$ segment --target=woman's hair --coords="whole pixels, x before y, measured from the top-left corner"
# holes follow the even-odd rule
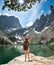
[[[25,44],[29,43],[28,42],[28,38],[25,38]]]
[[[25,41],[28,41],[28,38],[25,38]]]

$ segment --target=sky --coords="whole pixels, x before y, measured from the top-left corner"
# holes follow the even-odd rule
[[[36,19],[40,17],[41,14],[45,14],[45,15],[50,13],[50,5],[54,5],[54,0],[46,0],[44,1],[42,0],[40,3],[36,2],[35,5],[33,5],[31,9],[28,9],[28,10],[24,12],[25,11],[19,11],[21,12],[10,10],[9,12],[7,8],[6,7],[3,11],[2,8],[2,6],[4,3],[3,4],[4,0],[0,0],[0,15],[1,15],[14,16],[18,18],[20,23],[22,27],[26,27],[30,26],[34,23]],[[18,2],[24,3],[23,2],[23,1],[22,0]]]

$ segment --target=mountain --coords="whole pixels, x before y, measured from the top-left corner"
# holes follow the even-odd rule
[[[2,30],[6,30],[18,28],[21,28],[21,26],[19,22],[19,19],[13,16],[11,16],[1,15],[0,18],[0,29]]]
[[[38,32],[43,30],[45,26],[47,19],[44,15],[43,13],[40,17],[40,19],[38,19],[34,22],[33,26],[34,26],[36,31],[38,31]]]
[[[1,31],[0,32],[0,45],[2,45],[6,44],[4,45],[13,44],[13,42],[12,41],[8,39],[7,35]]]
[[[44,28],[49,26],[54,19],[54,12],[50,12],[52,13],[46,15],[46,17],[43,13],[40,17],[40,19],[37,19],[34,23],[32,27],[36,29],[35,30],[39,32],[43,30]]]
[[[53,10],[52,9],[50,14],[45,14],[47,15],[42,14],[40,17],[40,19],[36,19],[36,20],[31,27],[25,28],[21,28],[14,31],[15,33],[25,35],[32,30],[34,30],[38,33],[42,31],[45,31],[43,30],[49,27],[47,26],[51,26],[50,25],[54,19],[54,7],[52,8]]]
[[[20,28],[16,30],[9,33],[8,34],[9,37],[10,35],[9,39],[11,36],[11,39],[15,37],[15,35],[23,36],[26,37],[24,36],[31,37],[32,37],[32,41],[33,43],[37,43],[43,40],[46,42],[44,43],[48,42],[49,39],[54,38],[54,33],[52,32],[54,28],[54,26],[53,28],[54,25],[53,20],[54,22],[54,8],[53,11],[52,10],[50,14],[45,14],[47,15],[42,14],[40,17],[40,19],[37,19],[31,27],[25,28]],[[53,25],[51,24],[53,23]]]
[[[33,28],[31,31],[27,32],[26,36],[28,35],[30,35],[28,36],[32,38],[31,42],[35,44],[43,42],[45,44],[47,44],[51,42],[54,42],[54,21],[52,21],[50,25],[47,27],[46,27],[40,32],[37,31]]]
[[[54,33],[52,32],[54,30],[54,27],[53,26],[54,26],[53,20],[54,21],[54,12],[51,12],[50,14],[45,15],[43,14],[40,16],[40,19],[37,19],[31,27],[28,27],[28,28],[20,28],[8,34],[9,36],[13,38],[13,35],[15,37],[16,34],[21,36],[22,35],[27,37],[32,37],[32,41],[33,43],[37,43],[43,39],[45,39],[45,44],[49,39],[54,38]],[[53,25],[52,25],[53,22]],[[51,37],[51,36],[53,36]],[[52,28],[53,28],[53,29]]]
[[[27,31],[26,36],[29,35],[29,37],[32,37],[32,41],[30,42],[37,43],[39,42],[40,44],[41,42],[48,43],[52,41],[53,43],[54,41],[54,12],[50,12],[52,13],[46,15],[46,17],[43,13],[40,17],[40,19],[37,19],[34,23],[30,28],[28,32]]]
[[[49,16],[48,15],[48,18],[46,14],[47,19],[47,23],[46,26],[49,26],[54,19],[54,12],[51,12]]]

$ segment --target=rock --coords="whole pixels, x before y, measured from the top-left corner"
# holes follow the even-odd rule
[[[30,61],[28,62],[27,60],[25,63],[24,56],[25,55],[22,55],[18,57],[15,58],[6,64],[4,65],[54,65],[54,62],[53,61],[48,59],[44,57],[39,56],[35,56],[35,55],[30,53]]]
[[[54,61],[54,56],[50,56],[50,57],[47,58],[51,60]]]

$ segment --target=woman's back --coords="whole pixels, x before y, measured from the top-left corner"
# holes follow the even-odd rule
[[[24,50],[28,50],[28,45],[29,43],[27,37],[24,42]]]

